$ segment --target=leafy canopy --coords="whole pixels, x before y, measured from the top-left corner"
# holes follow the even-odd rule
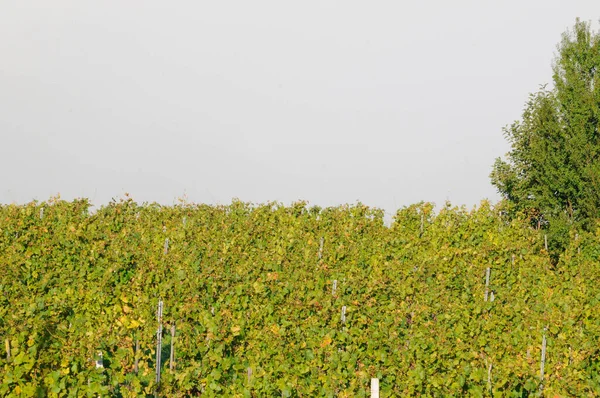
[[[574,225],[589,230],[600,212],[600,142],[599,131],[600,109],[600,33],[592,31],[590,24],[577,20],[572,30],[563,34],[553,66],[553,89],[548,89],[544,84],[538,92],[530,95],[520,120],[504,128],[504,134],[512,147],[505,160],[497,158],[491,174],[492,183],[515,211],[524,211],[537,226],[549,229],[555,246],[560,247],[567,243],[560,241],[560,237],[567,237],[565,232]]]

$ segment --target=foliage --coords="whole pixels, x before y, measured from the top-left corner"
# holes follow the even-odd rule
[[[434,215],[432,204],[422,203],[399,210],[390,229],[384,225],[382,211],[359,205],[320,209],[301,202],[288,207],[273,203],[258,205],[236,202],[226,206],[190,205],[173,206],[139,205],[130,200],[114,202],[90,215],[88,201],[57,201],[0,207],[0,336],[7,352],[0,357],[0,396],[152,396],[157,387],[154,378],[158,299],[164,299],[163,330],[175,323],[175,372],[169,373],[169,335],[165,333],[162,357],[163,379],[159,388],[160,396],[305,396],[367,397],[370,377],[380,377],[383,396],[537,396],[540,390],[539,365],[542,335],[547,327],[548,353],[543,391],[550,396],[588,396],[600,394],[600,367],[598,356],[600,278],[594,267],[600,257],[599,232],[583,233],[572,241],[556,270],[551,267],[542,236],[518,219],[508,221],[486,202],[472,211],[448,205]],[[490,266],[494,301],[484,301],[485,271]],[[104,369],[96,369],[94,363],[98,350],[104,354]],[[347,307],[345,324],[340,319],[342,305]]]
[[[491,176],[491,180],[503,197],[514,205],[515,211],[527,212],[538,227],[548,228],[555,224],[550,232],[551,248],[557,262],[557,254],[565,248],[569,230],[575,227],[582,227],[589,231],[600,212],[600,34],[591,30],[590,24],[577,20],[573,30],[564,34],[553,67],[553,89],[547,89],[544,85],[537,93],[531,94],[520,120],[504,129],[505,135],[511,146],[507,161],[496,159]]]

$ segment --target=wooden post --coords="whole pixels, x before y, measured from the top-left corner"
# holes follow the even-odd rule
[[[136,339],[135,351],[134,355],[135,359],[134,366],[134,372],[137,374],[139,370],[139,365],[138,367],[139,361],[139,339]]]
[[[156,360],[156,391],[155,396],[158,397],[158,387],[160,383],[161,373],[161,361],[162,339],[162,323],[163,307],[163,303],[162,299],[158,302],[157,316],[158,326],[157,333],[157,337]]]
[[[43,219],[44,213],[44,208],[43,206],[40,210],[40,219]]]
[[[424,231],[424,216],[422,213],[421,215],[420,232],[422,235]]]
[[[488,301],[489,288],[490,274],[490,267],[487,267],[486,270],[486,282],[484,297],[484,301]]]
[[[252,383],[251,382],[252,374],[252,369],[253,368],[249,367],[247,369],[247,374],[248,384]]]
[[[379,392],[379,379],[377,378],[371,378],[371,398],[378,398],[380,397]]]
[[[548,244],[547,235],[544,235],[544,240],[545,250],[548,251]]]
[[[568,365],[571,365],[572,363],[572,348],[569,344],[569,354]]]
[[[346,324],[346,306],[343,306],[342,309],[341,315],[341,319],[342,323]]]
[[[332,291],[332,295],[335,296],[336,292],[337,284],[337,280],[334,280],[333,283]]]
[[[322,258],[323,253],[324,239],[322,236],[320,239],[320,244],[318,256],[319,260],[323,259]]]
[[[97,355],[96,366],[97,369],[102,369],[104,368],[103,363],[103,354],[100,350]]]
[[[171,341],[170,360],[170,372],[172,373],[175,367],[174,357],[175,353],[174,348],[174,344],[176,328],[175,323],[173,323],[171,327]]]
[[[5,345],[7,361],[10,361],[11,355],[10,342],[8,338],[6,338],[5,341]]]
[[[540,370],[540,391],[544,390],[543,389],[544,374],[546,357],[546,338],[545,331],[546,333],[546,328],[544,328],[542,343],[541,359]]]
[[[165,239],[164,250],[164,251],[165,256],[168,252],[169,246],[169,239],[167,238]]]
[[[490,392],[490,396],[492,396],[492,380],[491,382],[492,363],[490,363],[487,370],[488,370],[487,384],[489,392]],[[486,361],[487,363],[487,360]]]

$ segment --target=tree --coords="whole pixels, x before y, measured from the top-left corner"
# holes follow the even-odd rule
[[[593,32],[589,23],[577,20],[572,30],[563,34],[553,66],[553,89],[542,86],[538,92],[530,95],[520,120],[504,128],[504,134],[512,147],[505,160],[497,158],[490,176],[492,183],[514,210],[528,213],[533,224],[540,228],[548,229],[555,252],[564,246],[568,230],[577,227],[590,230],[600,213],[600,32]]]

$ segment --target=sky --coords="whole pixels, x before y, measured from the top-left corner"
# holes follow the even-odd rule
[[[174,1],[0,1],[0,203],[43,201],[58,194],[64,199],[87,197],[98,207],[129,193],[138,202],[176,203],[179,197],[195,203],[229,204],[233,198],[255,203],[307,201],[313,205],[328,206],[359,202],[394,213],[398,208],[421,201],[472,206],[486,198],[494,202],[500,199],[489,179],[492,163],[509,150],[501,129],[519,118],[529,94],[552,79],[552,62],[562,33],[572,27],[577,17],[598,27],[600,8],[595,0],[421,1]]]

